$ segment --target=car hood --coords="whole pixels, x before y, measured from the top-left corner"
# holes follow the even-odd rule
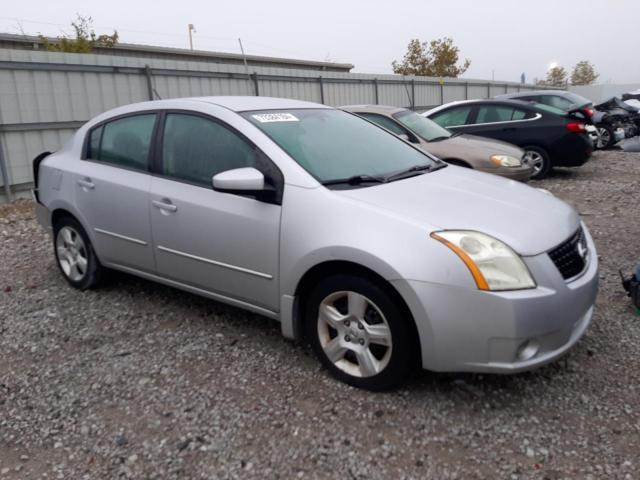
[[[469,158],[489,163],[491,155],[507,155],[520,159],[524,156],[524,151],[514,145],[489,138],[478,137],[474,135],[462,134],[464,135],[455,135],[449,138],[435,142],[429,142],[424,145],[424,149],[441,158],[457,158],[464,160]]]
[[[484,150],[491,155],[499,154],[506,155],[511,155],[512,157],[521,158],[524,152],[521,148],[506,142],[499,140],[495,140],[491,138],[479,137],[475,135],[470,135],[467,133],[463,133],[465,134],[452,136],[447,142],[455,142],[459,145],[471,148],[483,149]]]
[[[578,214],[572,207],[550,194],[515,181],[508,180],[497,176],[454,166],[448,166],[437,171],[385,184],[364,188],[334,191],[339,195],[370,205],[395,216],[403,217],[408,221],[418,223],[426,229],[425,236],[433,231],[458,229],[479,231],[503,241],[521,255],[526,256],[536,255],[554,248],[572,235],[578,229],[580,222]]]

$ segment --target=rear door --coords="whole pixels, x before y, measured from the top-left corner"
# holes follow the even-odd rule
[[[76,205],[89,231],[100,261],[149,272],[156,270],[151,243],[151,232],[149,216],[149,191],[151,179],[149,167],[157,114],[153,111],[116,118],[94,127],[88,134],[83,160],[79,162],[74,184]]]
[[[526,144],[531,137],[531,128],[535,128],[535,122],[541,117],[532,111],[524,108],[509,105],[488,103],[482,104],[475,105],[474,111],[464,131],[470,133],[491,138],[522,146]]]
[[[266,202],[247,195],[224,193],[212,190],[212,177],[218,173],[236,168],[255,167],[265,175],[265,181],[273,186],[281,197],[284,186],[281,172],[260,150],[241,134],[226,124],[212,117],[188,112],[167,112],[162,118],[163,128],[158,140],[158,158],[157,173],[151,181],[151,220],[158,273],[164,277],[229,298],[276,311],[279,307],[278,276],[280,219],[281,213],[280,200]]]

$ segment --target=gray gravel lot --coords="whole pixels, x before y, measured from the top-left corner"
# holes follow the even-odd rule
[[[601,260],[601,288],[594,320],[583,340],[562,360],[532,373],[504,376],[419,373],[402,389],[381,395],[357,390],[332,380],[313,357],[310,348],[282,339],[278,323],[243,311],[136,278],[118,274],[105,288],[82,293],[68,287],[54,264],[50,238],[36,225],[30,201],[0,207],[0,478],[374,478],[640,478],[640,320],[622,290],[616,269],[631,266],[640,256],[640,153],[598,152],[584,168],[557,171],[547,180],[533,183],[572,203],[581,212],[595,239]]]

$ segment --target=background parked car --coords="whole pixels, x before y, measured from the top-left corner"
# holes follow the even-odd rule
[[[430,120],[410,110],[391,106],[373,105],[354,105],[340,107],[341,109],[355,113],[375,123],[414,144],[429,153],[449,163],[499,175],[511,179],[523,181],[529,180],[533,171],[530,165],[523,163],[524,150],[504,142],[466,134],[454,134]]]
[[[619,97],[613,97],[595,106],[597,110],[605,113],[610,123],[617,129],[613,131],[622,130],[624,135],[618,135],[615,140],[618,141],[624,138],[630,138],[636,136],[640,131],[640,114],[638,109],[621,100]],[[612,146],[615,141],[610,144],[605,146]]]
[[[567,113],[579,112],[584,116],[585,120],[590,121],[593,125],[586,124],[586,128],[596,148],[608,148],[625,137],[624,126],[616,117],[609,115],[607,111],[594,108],[592,101],[573,92],[561,90],[540,90],[498,95],[495,99],[515,99],[548,105],[562,110]]]
[[[440,125],[456,132],[469,133],[505,141],[517,145],[525,150],[525,162],[532,166],[534,171],[532,178],[544,178],[553,166],[573,167],[583,165],[591,156],[593,149],[593,143],[586,132],[585,121],[552,106],[516,100],[472,100],[450,103],[430,110],[422,114]]]

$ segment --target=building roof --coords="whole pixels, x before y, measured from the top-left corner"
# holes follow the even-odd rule
[[[177,60],[204,61],[213,63],[244,64],[244,58],[241,54],[156,46],[124,43],[119,43],[112,47],[96,47],[92,53],[97,54],[107,54],[123,56],[170,59]],[[252,66],[305,69],[338,72],[349,72],[354,66],[353,64],[328,62],[265,56],[246,55],[247,62]],[[5,48],[38,50],[43,48],[41,39],[37,36],[4,33],[0,33],[0,48]],[[55,43],[57,38],[48,38],[49,42]]]

